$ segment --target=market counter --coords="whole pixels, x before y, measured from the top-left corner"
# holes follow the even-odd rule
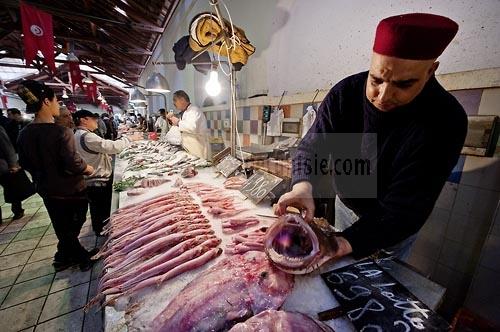
[[[166,282],[155,290],[150,288],[139,292],[134,298],[135,305],[129,307],[127,298],[121,298],[116,302],[114,307],[107,305],[104,310],[105,331],[111,331],[146,330],[148,322],[152,321],[189,282],[215,264],[225,256],[224,252],[221,256],[199,268],[182,274]],[[327,264],[318,270],[308,275],[296,276],[294,288],[284,303],[282,309],[288,311],[297,311],[316,317],[319,312],[325,311],[339,306],[338,302],[320,276],[321,273],[345,266],[355,262],[352,258],[347,257],[338,261]],[[392,262],[388,271],[394,278],[413,292],[420,300],[433,309],[438,306],[444,294],[444,289],[403,264]],[[145,194],[138,196],[129,196],[124,192],[113,194],[112,211],[130,204],[134,204],[176,189],[172,185],[179,176],[174,174],[171,181],[151,189]],[[189,179],[181,179],[185,183],[201,182],[217,187],[223,188],[224,177],[216,175],[214,167],[198,169],[199,175]],[[336,331],[355,331],[354,327],[347,318],[337,318],[325,322]],[[245,200],[241,203],[251,210],[253,215],[257,214],[270,215],[272,210],[268,201],[255,206],[250,200]],[[220,221],[208,218],[215,233],[222,241],[219,247],[224,249],[231,239],[231,235],[222,234]],[[119,159],[116,161],[114,178],[115,182],[121,179],[127,163]],[[263,218],[260,225],[253,227],[258,228],[271,225],[275,220],[271,218]],[[236,197],[245,198],[237,191],[232,191]]]

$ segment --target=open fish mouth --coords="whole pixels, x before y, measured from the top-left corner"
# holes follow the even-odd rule
[[[314,218],[312,222],[308,224],[299,214],[285,214],[279,218],[277,222],[268,229],[264,243],[264,249],[269,259],[273,262],[275,266],[284,271],[291,274],[305,274],[313,271],[329,260],[335,257],[338,247],[334,229],[325,219],[319,218]]]
[[[272,225],[267,232],[266,238],[264,242],[265,251],[270,260],[279,268],[286,272],[296,274],[307,273],[302,271],[313,264],[320,254],[320,245],[318,237],[312,228],[298,214],[285,214],[279,218],[278,222]]]

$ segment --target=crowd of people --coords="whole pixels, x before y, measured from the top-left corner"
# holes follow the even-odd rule
[[[90,269],[94,262],[91,258],[97,251],[96,247],[88,252],[80,243],[78,237],[86,218],[89,207],[93,230],[99,236],[110,214],[112,186],[112,155],[120,152],[133,141],[144,137],[140,133],[118,136],[118,118],[106,113],[100,115],[86,110],[80,110],[74,113],[59,104],[53,90],[42,83],[34,81],[24,81],[17,93],[26,104],[26,114],[35,114],[33,122],[25,121],[19,109],[11,109],[7,111],[8,117],[1,115],[0,120],[0,184],[4,187],[4,200],[12,205],[13,221],[23,217],[22,201],[37,192],[42,198],[58,240],[57,250],[52,264],[57,272],[77,264],[83,272]],[[32,176],[30,181],[25,170]]]
[[[18,220],[24,216],[24,210],[22,207],[22,200],[34,194],[31,187],[24,195],[16,184],[21,178],[26,184],[26,174],[22,171],[17,159],[17,138],[21,130],[27,123],[22,116],[20,110],[11,107],[7,111],[7,117],[2,113],[0,116],[0,184],[4,189],[4,196],[5,202],[11,204],[11,210],[13,214],[12,220]],[[0,209],[0,224],[3,217]]]
[[[112,156],[119,153],[133,141],[143,139],[143,132],[160,132],[163,139],[169,133],[177,132],[181,143],[181,131],[187,136],[182,139],[187,150],[194,153],[205,154],[206,138],[206,118],[198,108],[190,103],[189,97],[182,89],[174,93],[173,102],[179,113],[167,112],[163,109],[159,109],[159,114],[146,118],[140,114],[125,114],[121,117],[106,113],[100,114],[85,110],[79,110],[72,113],[63,105],[59,103],[54,91],[45,84],[30,80],[21,83],[18,94],[26,104],[26,114],[34,114],[34,121],[25,120],[20,110],[13,108],[7,110],[7,117],[0,115],[0,185],[3,185],[5,202],[11,204],[14,221],[24,216],[22,201],[36,193],[42,197],[58,240],[57,250],[52,264],[57,272],[78,264],[82,271],[90,269],[93,263],[92,257],[97,251],[96,247],[88,252],[80,243],[78,237],[89,210],[93,229],[98,237],[110,215],[113,173]],[[32,175],[30,179],[25,171]]]

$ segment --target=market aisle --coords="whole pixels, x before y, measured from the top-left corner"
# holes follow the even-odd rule
[[[10,222],[12,215],[9,204],[2,203],[3,222],[0,226],[0,319],[2,331],[102,331],[102,317],[101,310],[94,308],[86,315],[82,309],[96,289],[100,265],[96,264],[92,270],[82,273],[77,267],[56,273],[52,266],[52,258],[55,252],[57,241],[47,213],[40,196],[36,195],[23,202],[25,216],[19,220]],[[94,247],[97,241],[88,219],[83,228],[80,237],[84,246],[88,249]],[[0,190],[0,201],[4,203],[3,190]]]

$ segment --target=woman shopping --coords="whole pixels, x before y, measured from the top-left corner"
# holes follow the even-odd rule
[[[89,175],[93,173],[93,168],[85,163],[76,151],[74,137],[72,130],[54,123],[54,116],[59,116],[59,105],[53,90],[42,83],[30,80],[22,83],[18,91],[19,95],[27,105],[26,109],[27,113],[35,113],[35,119],[21,131],[18,141],[20,165],[31,173],[37,191],[43,199],[59,242],[53,263],[54,267],[58,272],[78,263],[81,270],[85,271],[91,268],[93,262],[90,257],[94,254],[93,250],[89,252],[79,243],[78,236],[86,219],[87,207],[86,189],[83,175]]]

